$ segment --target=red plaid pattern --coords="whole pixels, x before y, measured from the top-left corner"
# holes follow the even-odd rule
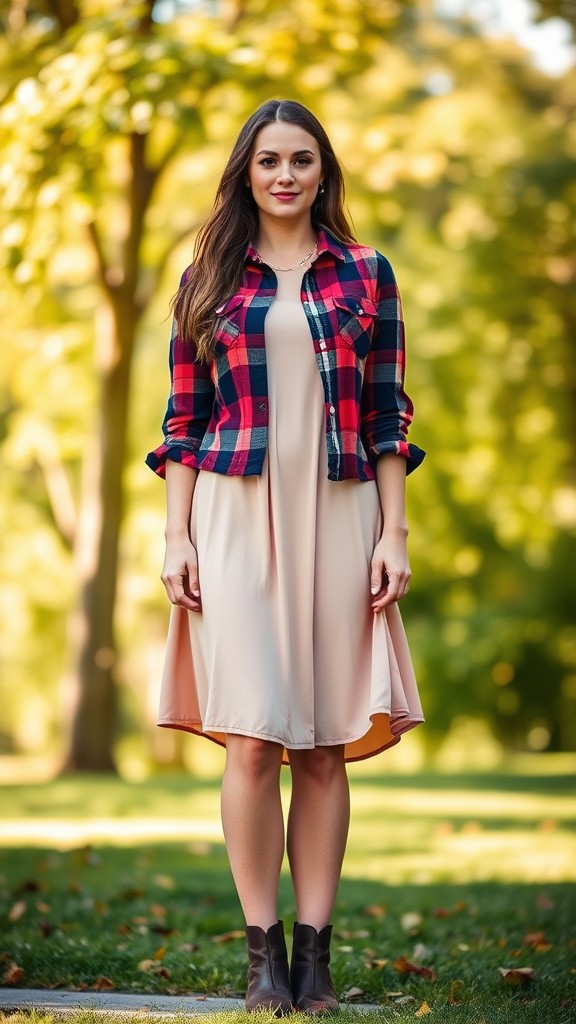
[[[422,462],[425,452],[405,439],[414,409],[404,389],[405,351],[401,301],[389,260],[373,249],[355,244],[341,244],[325,230],[318,237],[318,256],[303,278],[301,296],[310,329],[325,398],[325,416],[329,479],[375,479],[374,465],[379,455],[390,451],[406,458],[409,473]],[[246,253],[243,283],[239,291],[216,308],[216,347],[214,359],[209,365],[196,360],[194,346],[183,340],[174,321],[170,347],[171,389],[163,425],[164,443],[147,456],[147,465],[163,477],[167,458],[193,467],[231,475],[260,475],[267,449],[268,397],[264,326],[265,316],[276,294],[276,276],[251,246]]]

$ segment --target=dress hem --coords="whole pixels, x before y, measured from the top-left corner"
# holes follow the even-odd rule
[[[224,726],[203,726],[201,720],[160,719],[157,723],[158,727],[174,729],[191,733],[207,739],[225,748],[225,742],[213,733],[240,735],[276,743],[283,747],[285,751],[296,750],[309,750],[324,746],[348,746],[358,742],[369,733],[374,724],[375,716],[384,715],[391,719],[390,710],[376,710],[370,714],[371,724],[367,730],[353,737],[313,743],[287,743],[281,738],[264,733]],[[409,715],[408,709],[402,709],[395,719],[390,721],[391,740],[383,745],[360,754],[344,756],[347,763],[368,759],[399,743],[403,734],[425,721],[424,716]]]

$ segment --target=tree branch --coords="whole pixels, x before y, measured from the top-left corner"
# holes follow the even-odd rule
[[[42,472],[55,525],[61,538],[70,551],[74,547],[77,527],[77,511],[68,474],[60,457],[57,443],[53,431],[45,425],[42,434],[42,441],[36,447],[35,453],[38,464]]]
[[[45,5],[49,13],[57,23],[62,34],[77,24],[80,16],[78,5],[75,0],[46,0]]]
[[[99,282],[106,293],[110,296],[112,291],[109,279],[109,270],[104,253],[99,231],[94,217],[87,222],[88,233],[92,243],[97,262]]]
[[[156,291],[164,275],[169,260],[176,247],[200,227],[200,219],[186,228],[173,237],[161,256],[157,261],[154,268],[143,282],[139,285],[136,296],[136,304],[139,317],[143,314]]]

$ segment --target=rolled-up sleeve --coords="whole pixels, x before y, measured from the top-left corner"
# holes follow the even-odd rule
[[[361,428],[363,443],[373,462],[382,454],[390,452],[407,458],[407,474],[417,468],[426,456],[424,451],[405,439],[413,417],[413,404],[404,389],[405,363],[405,334],[400,295],[391,265],[385,257],[378,253],[378,319],[370,351],[366,360],[362,390],[361,409]]]
[[[214,387],[208,363],[201,363],[196,359],[193,345],[184,341],[180,335],[175,317],[172,326],[169,357],[171,388],[162,428],[164,436],[164,442],[146,456],[146,464],[156,473],[164,479],[167,459],[198,469],[198,453],[211,418],[214,398]]]

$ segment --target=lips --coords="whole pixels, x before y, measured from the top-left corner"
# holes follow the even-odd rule
[[[300,193],[280,192],[277,193],[271,193],[275,198],[284,199],[289,199],[296,198]]]

